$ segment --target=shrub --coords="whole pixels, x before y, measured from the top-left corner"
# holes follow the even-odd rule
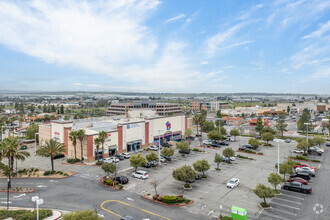
[[[320,160],[310,160],[313,162],[320,162]]]
[[[184,202],[184,198],[180,197],[177,197],[177,203],[183,203]]]
[[[297,155],[296,154],[296,158],[302,160],[306,160],[306,157],[305,156]]]
[[[45,171],[43,175],[46,176],[53,174],[53,172],[51,171]]]
[[[218,168],[215,168],[215,170],[220,171],[222,169]]]
[[[177,196],[170,196],[166,195],[162,197],[162,202],[168,204],[173,204],[177,202]]]
[[[156,195],[153,195],[153,199],[156,200],[159,195],[158,194],[154,194]]]
[[[185,204],[187,204],[191,201],[189,199],[184,199]]]
[[[104,181],[105,184],[110,186],[113,180],[109,179]]]
[[[118,188],[121,189],[123,188],[123,185],[119,185]]]
[[[228,216],[224,216],[220,219],[223,220],[233,220],[233,218]]]
[[[157,199],[157,201],[162,201],[162,196],[159,196],[155,199]]]
[[[260,202],[261,207],[265,208],[270,207],[270,205],[266,203],[262,202],[261,204]]]
[[[16,220],[34,220],[35,218],[35,213],[28,210],[8,210],[10,211],[4,210],[0,210],[0,219],[12,218]],[[50,210],[41,209],[40,211],[39,209],[39,215],[40,219],[44,219],[53,215],[52,211]]]
[[[70,175],[66,173],[62,174],[65,176],[69,176]]]
[[[63,175],[63,172],[61,171],[59,171],[59,174]]]
[[[193,148],[193,151],[197,151],[198,153],[199,149],[197,148]]]
[[[94,164],[98,165],[102,165],[103,163],[103,161],[98,161]]]
[[[259,155],[263,155],[263,153],[259,152],[260,153],[256,153]]]
[[[188,184],[184,184],[184,187],[187,188],[191,188],[190,184],[186,183]]]

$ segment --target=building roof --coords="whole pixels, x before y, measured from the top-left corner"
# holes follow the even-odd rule
[[[224,121],[233,120],[242,120],[242,118],[238,117],[224,117],[222,118]]]

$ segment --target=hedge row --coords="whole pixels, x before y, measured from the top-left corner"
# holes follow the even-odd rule
[[[36,218],[36,214],[33,210],[32,212],[29,210],[0,210],[0,219],[12,218],[14,220],[35,220]],[[39,219],[44,219],[53,215],[53,214],[52,210],[42,209],[40,210],[39,211]]]

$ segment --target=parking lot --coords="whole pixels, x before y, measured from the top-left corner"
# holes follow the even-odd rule
[[[282,191],[282,194],[272,199],[270,204],[274,208],[262,212],[258,205],[262,200],[253,193],[253,190],[259,182],[270,186],[267,180],[267,178],[271,172],[276,172],[275,165],[277,161],[277,143],[271,142],[273,147],[260,146],[258,151],[264,153],[264,155],[257,155],[235,152],[238,154],[256,159],[252,160],[238,158],[230,164],[224,163],[220,164],[221,171],[215,171],[216,163],[213,162],[215,153],[222,153],[224,146],[219,149],[214,149],[206,148],[207,153],[201,152],[193,152],[183,157],[177,151],[171,161],[164,163],[159,167],[147,168],[137,168],[148,171],[150,176],[148,180],[142,180],[130,177],[133,171],[129,164],[129,160],[126,159],[117,163],[119,172],[117,175],[123,175],[129,177],[129,183],[125,185],[125,190],[138,194],[154,194],[154,189],[149,183],[157,178],[160,183],[157,189],[161,195],[171,195],[184,194],[185,197],[195,201],[192,205],[182,208],[193,213],[202,213],[209,216],[218,216],[220,212],[219,206],[222,205],[222,214],[230,215],[230,207],[235,206],[246,208],[250,219],[265,218],[274,219],[276,215],[282,218],[296,218],[307,195],[289,191]],[[184,165],[190,165],[200,159],[207,159],[211,165],[211,169],[206,172],[208,178],[195,181],[192,185],[192,190],[183,190],[183,182],[176,181],[172,176],[172,170]],[[68,165],[63,165],[65,158],[55,160],[55,170],[74,171],[78,173],[76,176],[85,180],[97,183],[104,173],[100,167],[92,166]],[[296,146],[295,142],[289,143],[280,143],[280,163],[285,162],[287,156],[295,155],[292,151]],[[248,137],[237,137],[235,142],[230,142],[229,146],[236,151],[240,145],[248,143]],[[37,164],[38,167],[45,170],[50,169],[50,158],[38,157]],[[232,178],[238,178],[241,184],[233,189],[226,188],[226,182]],[[30,157],[23,163],[32,167],[34,157]],[[191,148],[197,147],[200,141],[196,140],[191,143]],[[144,156],[150,152],[141,151]],[[33,147],[27,150],[33,152]]]

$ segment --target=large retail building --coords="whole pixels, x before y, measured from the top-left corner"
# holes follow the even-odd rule
[[[183,136],[187,128],[192,123],[183,115],[176,115],[174,116],[164,116],[146,117],[130,118],[122,117],[120,118],[108,117],[97,119],[93,119],[69,121],[55,120],[48,124],[39,126],[39,143],[43,144],[50,139],[55,139],[64,144],[65,146],[65,154],[70,157],[74,157],[74,147],[69,138],[70,132],[82,129],[85,131],[85,137],[83,140],[83,157],[86,162],[91,162],[102,155],[101,146],[99,152],[96,152],[96,147],[94,143],[94,140],[98,135],[100,131],[104,131],[109,135],[104,144],[104,157],[112,156],[116,153],[129,152],[135,151],[146,147],[159,141],[170,141]],[[79,140],[77,140],[76,151],[77,158],[81,159],[81,144]]]

